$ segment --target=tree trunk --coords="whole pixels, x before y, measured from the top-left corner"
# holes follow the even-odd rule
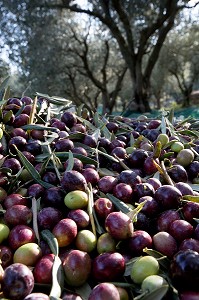
[[[102,91],[102,114],[109,113],[111,113],[111,110],[109,106],[109,93],[108,95],[107,91]]]
[[[189,93],[185,93],[184,96],[183,108],[184,107],[189,107],[190,105],[190,94]]]
[[[161,92],[159,91],[156,96],[157,105],[157,109],[160,110],[161,108],[161,104],[160,100],[161,96]]]
[[[131,72],[131,76],[133,88],[133,97],[135,104],[134,110],[140,112],[149,112],[151,111],[149,103],[149,97],[150,83],[149,79],[143,77],[142,71],[141,68],[141,61],[137,61],[136,63],[136,67],[134,72]]]

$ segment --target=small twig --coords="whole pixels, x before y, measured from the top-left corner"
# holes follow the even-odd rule
[[[161,163],[161,169],[162,167],[163,174],[162,174],[168,183],[169,184],[173,186],[174,186],[174,184],[172,180],[168,174],[164,164],[164,161],[161,161],[160,165]]]

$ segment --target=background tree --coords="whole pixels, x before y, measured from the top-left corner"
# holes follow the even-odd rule
[[[190,24],[187,24],[183,31],[183,35],[180,35],[180,30],[171,35],[168,41],[165,46],[167,50],[168,58],[168,69],[172,76],[173,77],[175,86],[177,86],[181,95],[182,101],[182,105],[186,107],[190,105],[190,95],[195,87],[199,81],[199,35],[198,26]]]
[[[61,0],[57,3],[48,4],[49,7],[57,9],[64,8],[68,9],[74,12],[86,14],[93,17],[103,23],[111,33],[113,38],[117,41],[122,55],[128,67],[131,77],[133,93],[133,97],[137,105],[136,109],[143,111],[148,111],[150,108],[148,99],[149,95],[151,75],[159,56],[160,51],[169,32],[174,25],[179,12],[188,5],[190,1],[165,0],[161,1],[141,1],[103,0],[87,1],[87,5],[76,3],[74,1],[66,0]],[[148,59],[147,64],[143,65],[145,54],[148,54]]]
[[[108,0],[70,1],[54,0],[37,0],[33,1],[27,0],[0,0],[0,32],[1,40],[9,50],[9,58],[17,67],[17,71],[24,86],[23,91],[29,88],[29,92],[33,93],[37,91],[70,98],[78,104],[83,102],[95,109],[104,98],[104,110],[114,111],[118,106],[123,109],[127,106],[127,102],[132,103],[131,110],[150,110],[149,102],[153,99],[159,100],[168,88],[168,82],[170,78],[167,73],[167,68],[168,63],[161,58],[168,53],[163,46],[170,42],[166,38],[173,28],[181,23],[182,10],[192,1],[162,0],[164,1]],[[185,29],[181,27],[181,32]]]
[[[102,31],[101,26],[95,26],[95,34],[94,36],[90,34],[90,30],[94,29],[88,21],[87,22],[84,31],[80,36],[78,27],[69,26],[70,30],[70,40],[71,42],[65,51],[71,58],[66,73],[71,84],[67,87],[70,89],[67,93],[69,93],[74,102],[82,102],[86,105],[95,110],[100,102],[102,105],[102,111],[103,113],[107,112],[112,113],[113,109],[115,106],[120,93],[127,68],[122,58],[118,55],[117,46],[109,37],[110,36],[101,37],[101,33]]]
[[[10,68],[9,65],[5,60],[1,59],[0,60],[0,83],[8,76],[10,72]]]
[[[126,70],[125,64],[118,50],[114,41],[111,41],[110,36],[106,35],[102,37],[102,29],[99,23],[91,24],[88,18],[80,21],[74,14],[67,11],[54,10],[41,8],[34,6],[28,1],[24,1],[23,6],[20,0],[13,3],[8,2],[6,8],[2,13],[5,21],[4,25],[6,28],[5,39],[9,45],[11,50],[9,55],[10,59],[20,66],[23,74],[22,79],[31,92],[40,91],[43,93],[55,94],[70,98],[77,106],[83,102],[88,107],[95,110],[101,102],[103,112],[107,111],[111,112],[115,106],[119,95]],[[13,39],[9,39],[9,33],[11,29]],[[9,26],[17,28],[14,33]],[[22,13],[18,16],[18,10]]]

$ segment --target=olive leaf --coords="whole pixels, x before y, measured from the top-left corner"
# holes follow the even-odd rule
[[[100,129],[98,127],[92,134],[92,136],[97,142],[100,137],[101,135]]]
[[[166,134],[166,123],[164,114],[162,114],[161,128],[161,132],[164,134]]]
[[[153,153],[153,158],[159,158],[161,153],[162,147],[162,145],[160,141],[157,141],[154,148]]]
[[[111,134],[107,127],[106,126],[107,120],[101,120],[100,116],[99,115],[97,111],[94,115],[93,119],[96,126],[97,127],[99,128],[101,132],[104,136],[106,138],[110,140],[111,138]]]
[[[130,135],[130,147],[133,147],[135,143],[135,139],[132,133]]]
[[[60,298],[61,296],[64,284],[64,272],[61,260],[59,257],[60,256],[55,255],[52,270],[52,285],[51,290],[49,296],[49,297]]]
[[[73,140],[78,140],[76,139],[80,140],[84,140],[83,139],[85,136],[85,134],[80,132],[76,133],[71,133],[70,135],[70,139]]]
[[[32,176],[35,181],[43,186],[43,187],[48,188],[53,187],[53,185],[48,183],[41,180],[41,176],[40,175],[34,167],[28,160],[20,150],[19,151],[15,145],[15,148],[19,157],[21,162],[22,162],[23,165],[26,169]]]
[[[77,119],[87,126],[91,131],[94,131],[98,128],[96,127],[92,124],[92,123],[87,120],[84,119],[78,116],[77,115]]]
[[[87,207],[88,212],[91,222],[92,230],[95,235],[96,235],[96,232],[101,235],[101,234],[105,232],[101,225],[100,224],[98,220],[94,208],[93,210],[94,202],[93,197],[92,186],[89,182],[86,189],[86,190],[88,197],[88,209]]]
[[[132,221],[135,222],[136,222],[138,213],[140,212],[147,201],[146,199],[145,201],[144,201],[137,206],[137,207],[133,209],[129,212],[127,214]]]
[[[172,108],[169,113],[168,118],[169,122],[172,124],[173,124],[174,116],[174,108]]]
[[[37,239],[38,243],[40,243],[40,239],[38,227],[37,217],[38,209],[37,205],[37,201],[35,197],[32,197],[32,205],[33,221],[33,229],[35,233],[35,235]]]
[[[168,270],[170,265],[170,261],[168,257],[157,251],[153,249],[150,249],[146,247],[146,248],[143,249],[143,252],[147,253],[148,255],[152,256],[157,259],[161,266],[166,270]]]
[[[54,132],[58,132],[59,131],[58,129],[54,127],[50,127],[42,125],[34,124],[27,124],[29,125],[25,125],[21,126],[22,129],[27,130],[35,130],[33,129],[40,130],[46,130]]]
[[[45,99],[49,101],[47,102],[57,105],[64,105],[65,107],[65,108],[71,105],[72,103],[72,101],[61,97],[55,96],[49,96],[48,94],[44,94],[37,92],[36,91],[36,95],[39,97],[45,98]]]
[[[135,257],[131,259],[125,264],[125,269],[124,276],[130,276],[133,264],[141,257]]]
[[[69,171],[73,169],[74,163],[74,158],[73,154],[69,149],[69,153],[68,164],[66,170],[67,171]]]
[[[116,207],[124,213],[127,214],[133,211],[132,210],[132,209],[122,201],[117,198],[111,194],[107,193],[106,196],[106,197],[110,199]]]
[[[4,114],[3,118],[3,122],[6,123],[8,123],[12,117],[13,115],[13,113],[10,109],[8,112]]]
[[[197,131],[191,130],[185,129],[187,130],[179,130],[178,133],[185,135],[192,136],[198,138],[199,136],[199,132]]]
[[[99,175],[101,176],[99,177],[108,176],[112,176],[117,177],[119,174],[115,171],[110,170],[106,168],[98,168],[97,170]]]
[[[46,229],[45,229],[41,231],[41,234],[42,238],[46,241],[49,246],[51,250],[54,255],[59,255],[59,249],[58,242],[56,238],[52,233],[50,230]]]
[[[23,170],[23,169],[22,167],[16,175],[12,175],[9,173],[6,174],[9,176],[11,175],[11,179],[9,183],[9,187],[7,192],[10,193],[11,193],[14,187],[19,181],[20,176]],[[12,173],[12,170],[11,171]]]
[[[144,292],[144,293],[134,298],[134,300],[159,300],[163,299],[163,298],[166,294],[169,288],[169,285],[165,284],[149,293]]]
[[[26,105],[24,102],[23,104],[20,108],[15,114],[15,117],[19,116],[22,112],[24,108]]]
[[[92,230],[93,233],[96,237],[96,229],[93,213],[93,207],[94,203],[93,196],[92,187],[90,183],[89,182],[86,188],[86,192],[88,196],[88,206],[87,208],[90,219]]]
[[[89,284],[87,282],[82,285],[83,286],[77,287],[75,288],[75,292],[84,300],[88,300],[89,296],[91,292],[91,288]]]
[[[96,149],[92,148],[94,152],[98,151],[98,153],[104,156],[110,160],[116,162],[118,162],[118,159],[117,159],[111,155],[108,154],[98,149]]]
[[[183,200],[187,200],[187,201],[199,203],[199,196],[195,195],[183,195],[182,198]]]
[[[85,104],[83,103],[77,107],[77,116],[80,116],[81,117],[82,110]]]
[[[34,122],[37,106],[37,97],[35,97],[33,101],[33,104],[31,108],[29,120],[28,124],[34,124]]]
[[[93,159],[89,157],[85,156],[81,154],[79,154],[73,153],[73,156],[81,160],[83,163],[88,164],[92,164],[97,165],[97,164],[96,160]],[[63,159],[65,160],[69,158],[69,152],[55,152],[55,154],[58,158]]]

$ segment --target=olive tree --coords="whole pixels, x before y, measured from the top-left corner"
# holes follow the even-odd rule
[[[142,111],[146,111],[150,110],[149,100],[150,83],[152,72],[158,60],[161,49],[170,30],[175,26],[175,22],[181,11],[186,7],[191,7],[191,1],[169,0],[155,1],[137,0],[93,0],[83,1],[61,0],[56,2],[50,1],[43,7],[60,10],[65,9],[78,13],[90,16],[104,24],[113,37],[117,42],[122,56],[130,72],[132,85],[132,96],[136,104],[135,109]],[[145,64],[145,58],[146,54],[148,58]],[[197,1],[194,6],[198,4]]]

